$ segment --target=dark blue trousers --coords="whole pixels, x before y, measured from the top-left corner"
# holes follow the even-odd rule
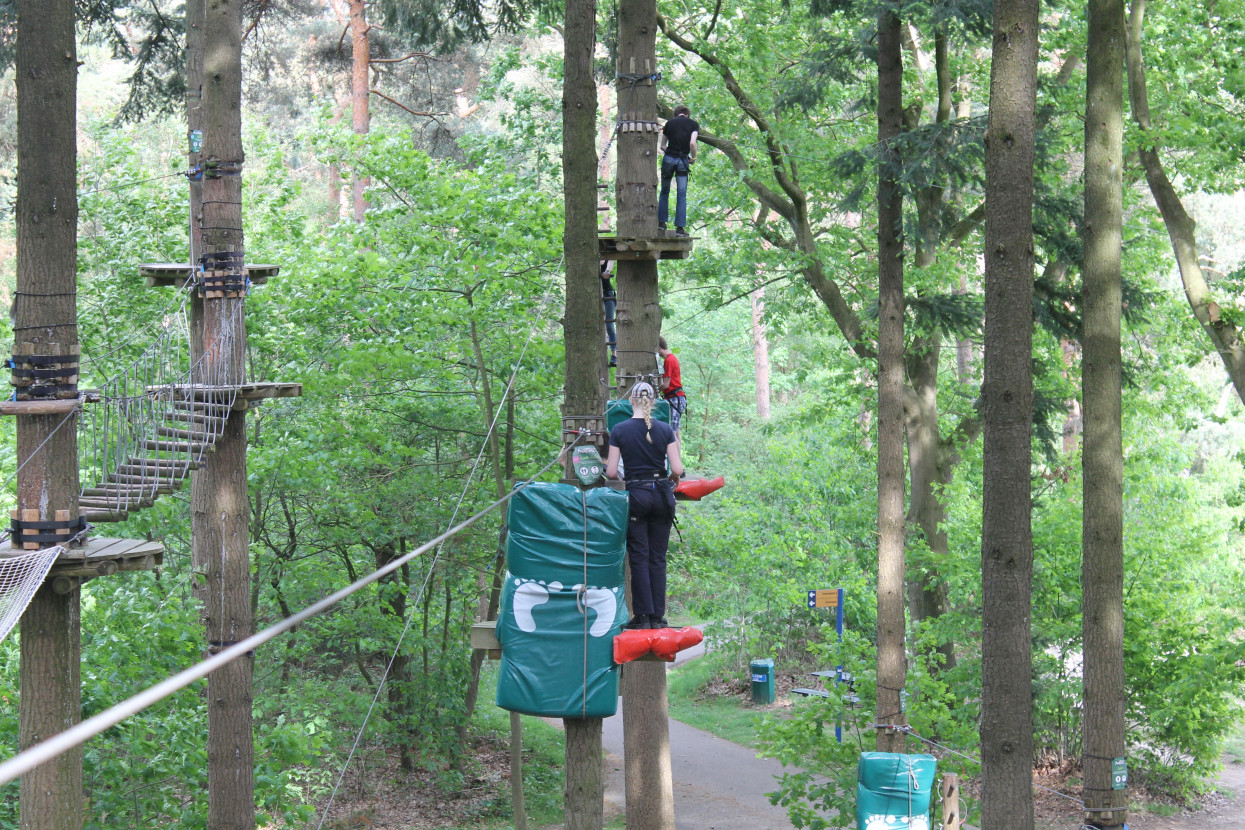
[[[664,617],[666,608],[667,558],[668,545],[675,514],[673,483],[667,479],[650,482],[629,482],[627,486],[630,508],[627,538],[628,558],[631,570],[632,614],[638,616]]]

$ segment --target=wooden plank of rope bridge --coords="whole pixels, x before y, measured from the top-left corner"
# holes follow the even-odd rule
[[[139,265],[139,275],[145,278],[146,285],[152,287],[160,286],[182,288],[197,268],[185,263],[149,263]],[[272,277],[278,276],[279,266],[271,264],[248,264],[244,266],[251,282],[255,285],[263,285]]]
[[[218,401],[232,399],[232,409],[237,410],[245,410],[251,408],[251,402],[268,399],[302,397],[302,383],[256,382],[236,386],[214,385],[197,385],[179,384],[146,387],[145,393],[160,396],[168,395],[183,401],[192,401],[195,409],[223,408],[227,405]]]
[[[160,542],[115,538],[90,538],[82,546],[65,549],[60,553],[47,578],[53,581],[53,590],[72,590],[71,578],[88,579],[124,571],[154,570],[162,565],[164,547]]]

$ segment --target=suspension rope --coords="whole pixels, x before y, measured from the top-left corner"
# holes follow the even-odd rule
[[[376,691],[318,822],[315,830],[320,830],[326,820],[382,691],[399,654],[405,638],[415,617],[415,611],[429,584],[443,549],[443,543],[438,545],[417,595],[412,599],[408,596],[408,608],[412,609],[407,615],[403,628],[383,673],[378,681]],[[527,338],[514,365],[512,372],[454,509],[448,522],[452,525],[458,514],[498,422],[508,396],[512,394],[513,386],[527,350],[544,315],[552,290],[565,259],[564,253],[548,282]],[[566,449],[562,449],[555,461],[561,458]],[[488,378],[481,367],[484,383]],[[530,478],[522,487],[532,482]]]
[[[392,562],[278,623],[239,642],[126,700],[24,751],[0,764],[0,785],[8,783],[178,691],[238,658],[243,656],[319,614],[361,589],[380,580],[409,562],[469,528],[537,479],[562,458],[560,453],[529,479],[464,521]]]

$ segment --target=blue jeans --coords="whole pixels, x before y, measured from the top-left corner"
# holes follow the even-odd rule
[[[658,216],[658,225],[666,225],[669,217],[669,200],[671,179],[675,178],[677,193],[676,200],[675,227],[685,228],[687,215],[687,184],[690,164],[688,160],[677,156],[664,155],[661,164],[661,187],[659,195]]]
[[[607,343],[612,357],[615,353],[617,340],[615,321],[616,305],[616,296],[612,291],[610,294],[603,297],[605,317],[605,323],[607,338]]]

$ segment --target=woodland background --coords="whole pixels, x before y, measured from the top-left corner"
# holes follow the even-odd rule
[[[281,265],[281,275],[252,293],[247,310],[250,377],[303,384],[303,398],[268,402],[248,419],[254,604],[257,628],[291,614],[492,502],[499,487],[539,470],[558,452],[563,371],[559,10],[528,9],[509,26],[476,31],[430,3],[423,19],[388,1],[371,5],[371,124],[365,136],[349,128],[350,43],[334,0],[256,2],[244,48],[246,258]],[[691,406],[682,431],[692,474],[726,474],[728,488],[683,510],[672,556],[676,611],[705,622],[723,677],[741,677],[749,659],[770,656],[791,671],[845,662],[871,701],[876,553],[875,385],[873,364],[850,349],[819,296],[813,270],[834,280],[867,337],[876,325],[873,77],[865,12],[849,3],[690,2],[660,4],[669,37],[658,37],[662,106],[687,102],[707,136],[691,180],[694,257],[661,265],[664,334],[680,357]],[[1149,787],[1187,799],[1198,796],[1242,714],[1245,509],[1245,412],[1185,302],[1166,233],[1132,154],[1125,190],[1125,594],[1130,772]],[[907,548],[912,584],[942,591],[937,613],[913,613],[907,711],[915,728],[973,755],[980,698],[981,451],[977,394],[982,364],[980,215],[989,9],[971,2],[930,4],[907,30],[909,245],[907,271],[909,372],[932,397],[908,429],[932,428],[941,478],[917,490],[942,507],[932,526],[914,497]],[[331,789],[402,633],[402,644],[355,761],[397,776],[422,773],[449,794],[482,787],[481,821],[508,816],[507,786],[484,772],[500,723],[486,689],[471,712],[469,627],[495,560],[500,520],[492,518],[256,655],[256,794],[271,826],[301,826]],[[185,142],[176,79],[178,2],[86,4],[95,19],[81,28],[79,88],[79,305],[86,388],[136,357],[163,322],[173,296],[141,285],[137,264],[186,260]],[[1084,8],[1059,0],[1045,4],[1039,113],[1035,370],[1033,650],[1038,764],[1067,765],[1080,754],[1080,532],[1078,278],[1083,100]],[[1197,223],[1198,250],[1225,320],[1245,322],[1245,156],[1245,3],[1172,1],[1149,9],[1144,39],[1155,140]],[[167,549],[162,572],[89,582],[83,593],[83,716],[90,716],[200,658],[202,630],[190,592],[188,493],[129,519],[118,534],[162,540]],[[90,742],[85,756],[90,827],[203,826],[205,702],[197,685]],[[816,702],[771,727],[771,752],[811,773],[787,781],[794,816],[843,803],[823,777],[854,766],[870,715]],[[769,159],[769,138],[805,200],[812,247],[793,245]],[[0,644],[0,741],[17,745],[17,634]],[[0,89],[0,206],[13,204],[15,111],[11,68]],[[611,56],[614,8],[599,7],[602,150],[617,111]],[[840,651],[830,618],[804,607],[807,589],[844,587],[847,635]],[[0,228],[0,303],[12,305],[14,251],[11,214]],[[954,77],[951,117],[937,118],[936,41]],[[13,420],[2,420],[0,474],[14,474]],[[0,796],[0,827],[16,827],[16,784]],[[350,182],[368,179],[363,221],[352,219]],[[857,737],[838,747],[821,736],[837,718]],[[497,453],[481,443],[500,410]],[[939,211],[918,207],[937,190]]]

